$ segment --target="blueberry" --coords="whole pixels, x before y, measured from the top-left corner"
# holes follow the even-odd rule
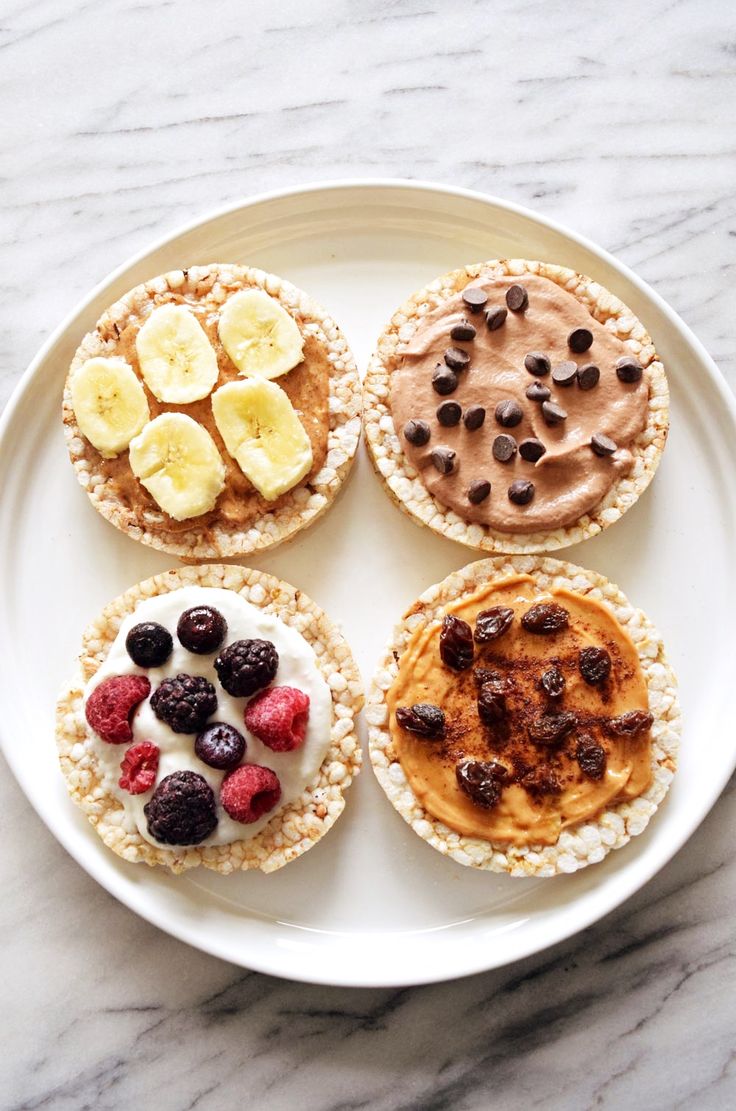
[[[237,766],[243,758],[246,747],[246,741],[242,734],[236,729],[228,724],[219,722],[212,722],[196,738],[194,749],[197,756],[201,761],[211,767],[222,770],[228,770]]]
[[[173,648],[173,642],[171,634],[160,624],[153,622],[139,623],[132,627],[126,637],[126,649],[133,662],[138,666],[147,668],[162,666],[170,656]]]
[[[181,615],[177,627],[177,635],[182,645],[189,651],[196,654],[208,654],[217,650],[224,641],[227,631],[227,624],[222,614],[211,606],[197,606],[187,610]]]

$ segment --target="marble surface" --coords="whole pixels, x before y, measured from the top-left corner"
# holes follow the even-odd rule
[[[0,21],[2,135],[0,319],[0,401],[4,402],[41,341],[84,292],[127,256],[201,211],[257,191],[319,179],[365,176],[420,177],[482,189],[533,207],[602,243],[649,281],[693,327],[733,385],[736,381],[734,310],[736,18],[728,0],[593,3],[406,0],[252,2],[7,0]],[[403,990],[341,990],[288,983],[238,969],[183,946],[135,917],[98,887],[57,845],[6,772],[0,779],[3,828],[0,977],[3,1022],[0,1103],[7,1108],[230,1107],[329,1109],[633,1108],[726,1108],[736,1102],[734,901],[733,782],[688,845],[646,888],[602,922],[570,941],[506,969],[443,985]]]

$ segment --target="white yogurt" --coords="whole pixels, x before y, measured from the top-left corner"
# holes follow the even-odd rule
[[[163,679],[185,673],[210,679],[217,692],[218,708],[209,720],[225,722],[239,730],[246,738],[247,746],[243,762],[262,765],[275,771],[282,787],[279,805],[251,825],[232,821],[219,803],[219,788],[225,773],[206,766],[194,753],[195,734],[176,734],[154,715],[149,699],[139,706],[133,719],[133,743],[149,739],[160,748],[160,758],[156,783],[174,771],[191,770],[203,776],[211,786],[217,800],[218,825],[202,845],[219,845],[254,837],[282,807],[297,799],[317,774],[329,747],[332,711],[330,691],[317,666],[315,653],[300,633],[277,618],[253,606],[235,592],[223,589],[190,586],[145,600],[124,621],[104,663],[85,688],[85,702],[99,682],[113,675],[145,674],[151,682],[151,694]],[[237,640],[257,638],[271,641],[277,649],[280,664],[273,685],[296,687],[310,698],[308,726],[303,744],[291,752],[273,753],[244,727],[244,711],[249,699],[232,697],[220,686],[214,667],[215,654],[194,655],[182,647],[175,632],[181,612],[198,605],[214,606],[224,616],[228,627],[223,647]],[[104,787],[119,799],[125,807],[127,828],[136,829],[151,844],[160,845],[148,832],[144,809],[154,790],[135,796],[119,787],[120,765],[128,746],[108,744],[92,733],[95,751],[104,774]],[[146,669],[135,666],[125,649],[125,640],[130,628],[142,622],[156,622],[169,630],[175,644],[171,655],[163,667]]]

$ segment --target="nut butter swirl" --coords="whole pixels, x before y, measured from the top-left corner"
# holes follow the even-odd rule
[[[443,664],[439,652],[440,623],[416,631],[400,660],[398,675],[387,695],[392,743],[416,798],[431,815],[463,835],[519,846],[556,843],[561,830],[593,818],[612,803],[634,799],[647,789],[651,780],[651,742],[648,728],[634,736],[619,736],[610,729],[609,721],[631,711],[647,711],[647,689],[635,647],[610,611],[597,601],[562,588],[542,593],[529,575],[517,575],[495,582],[447,606],[446,611],[475,627],[477,614],[497,605],[514,609],[514,620],[500,637],[476,648],[474,666],[495,670],[510,682],[507,720],[501,728],[482,724],[477,711],[478,688],[473,667],[457,672]],[[520,764],[554,778],[560,790],[540,794],[512,781],[503,787],[498,803],[489,809],[479,805],[460,789],[456,776],[457,763],[467,759],[502,764],[511,774]],[[424,739],[397,725],[396,708],[425,702],[443,708],[446,722],[445,737],[438,740]],[[579,725],[557,746],[538,745],[529,739],[528,726],[540,715],[551,710],[575,713]],[[534,604],[553,601],[570,613],[567,627],[551,635],[532,635],[523,628],[520,617]],[[610,677],[600,685],[589,685],[580,674],[580,650],[594,646],[605,648],[611,657]],[[584,734],[605,750],[605,773],[596,779],[584,774],[576,755],[578,741]],[[565,676],[564,694],[552,705],[540,682],[543,671],[555,664]]]
[[[573,295],[545,277],[526,273],[521,279],[502,275],[474,280],[467,288],[480,288],[488,297],[481,309],[473,311],[459,291],[425,317],[404,350],[391,379],[391,410],[402,448],[432,495],[466,521],[481,523],[501,532],[526,533],[569,526],[593,509],[633,463],[631,445],[646,426],[650,376],[645,368],[638,382],[624,382],[617,376],[616,363],[632,353],[613,331],[597,321]],[[448,394],[438,395],[431,381],[438,365],[444,367],[448,347],[467,352],[470,364],[457,372],[458,386]],[[539,440],[547,450],[537,461],[525,460],[517,450],[506,463],[494,457],[493,443],[500,434],[513,436],[517,444],[529,439]],[[447,399],[460,404],[464,415],[471,406],[480,406],[487,412],[482,426],[468,430],[463,419],[448,428],[437,419],[436,410]],[[554,368],[569,361],[581,368],[592,363],[600,369],[600,378],[592,388],[581,388],[575,376],[567,386],[553,380]],[[550,389],[550,402],[566,412],[567,418],[554,425],[545,420],[541,402],[528,399],[525,391],[536,381]],[[521,281],[529,300],[522,311],[508,311],[502,325],[489,328],[485,316],[507,309],[506,292]],[[496,407],[512,400],[522,409],[522,420],[513,427],[502,426],[495,418]],[[411,444],[402,431],[411,420],[427,422],[431,435],[425,444]],[[507,496],[510,485],[518,481],[532,481],[535,493],[530,501],[518,505]],[[525,368],[525,356],[537,352],[546,355],[553,369],[539,378]],[[443,474],[431,460],[438,448],[456,452],[453,471]],[[567,340],[578,328],[592,333],[592,345],[582,353],[572,349]],[[479,481],[490,481],[492,493],[476,505],[468,496],[469,488]],[[613,442],[616,451],[603,457],[592,450],[591,439],[602,436]],[[466,321],[477,330],[473,340],[451,338],[450,332]]]

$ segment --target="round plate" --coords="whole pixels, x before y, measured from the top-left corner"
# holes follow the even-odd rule
[[[21,787],[56,837],[88,872],[127,906],[180,939],[237,964],[282,976],[328,984],[394,986],[446,979],[504,964],[553,944],[592,923],[636,891],[675,853],[713,805],[736,761],[731,704],[731,615],[736,607],[736,584],[730,565],[735,543],[734,495],[728,477],[736,471],[736,413],[733,401],[710,358],[677,316],[639,279],[598,247],[516,206],[469,192],[422,184],[389,181],[316,186],[263,196],[210,216],[165,239],[109,276],[54,333],[25,374],[0,424],[0,553],[4,566],[0,637],[4,664],[0,676],[2,746]],[[105,603],[133,583],[167,567],[171,560],[120,535],[94,511],[76,480],[61,437],[60,398],[66,370],[80,338],[105,307],[131,286],[170,268],[213,261],[248,262],[289,278],[332,311],[364,368],[374,340],[405,296],[440,273],[466,262],[507,255],[556,261],[583,271],[616,292],[645,323],[667,368],[672,394],[672,435],[651,488],[614,528],[564,553],[566,558],[597,569],[615,581],[660,627],[679,678],[686,721],[679,772],[668,798],[645,833],[600,864],[550,880],[523,880],[473,871],[445,859],[416,837],[386,801],[367,765],[348,795],[346,812],[324,842],[276,874],[221,877],[200,871],[179,877],[124,862],[106,849],[67,795],[56,761],[52,714],[57,690],[71,671],[83,628]],[[342,625],[367,681],[394,622],[421,591],[467,561],[468,551],[415,526],[389,502],[362,451],[348,488],[324,519],[292,545],[253,559],[252,564],[298,585]]]

